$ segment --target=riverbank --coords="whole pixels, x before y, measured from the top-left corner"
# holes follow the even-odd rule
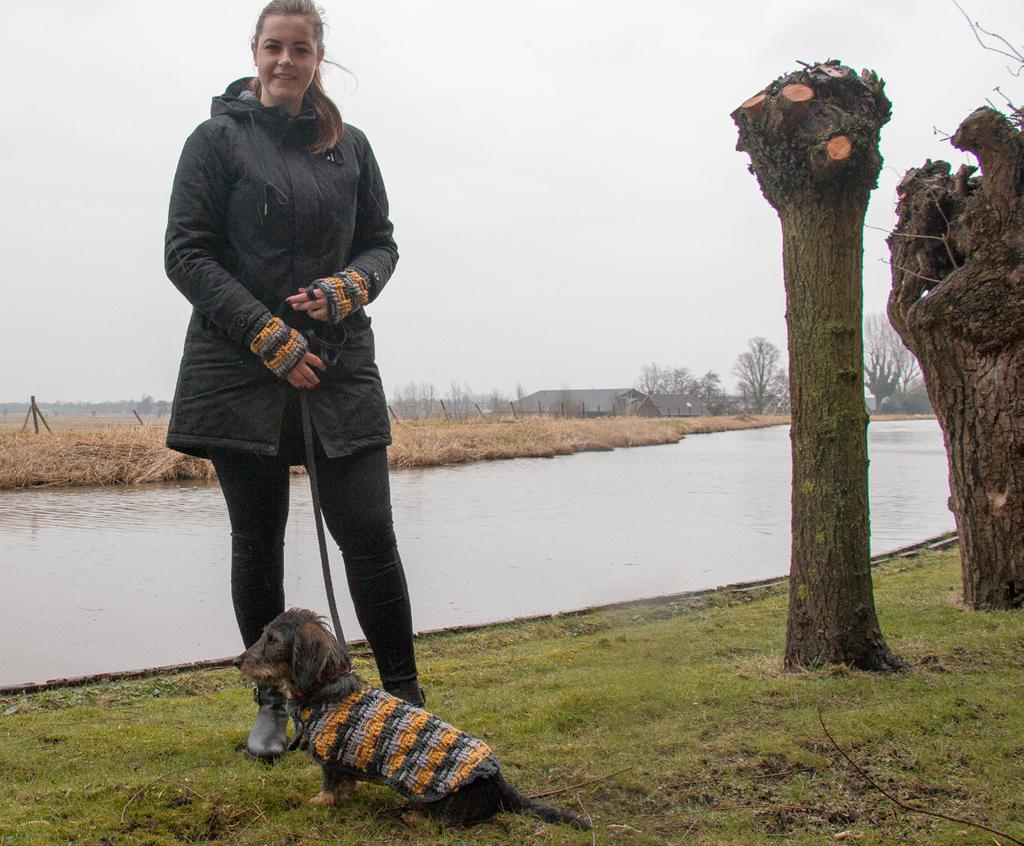
[[[592,816],[598,842],[632,844],[820,843],[847,840],[860,844],[983,844],[993,839],[969,826],[902,812],[868,787],[833,747],[818,721],[818,706],[834,739],[880,784],[906,802],[991,826],[1022,838],[1024,776],[1019,765],[1024,617],[1019,612],[975,614],[960,607],[958,555],[954,552],[893,560],[875,569],[876,599],[885,635],[913,672],[892,678],[845,670],[783,674],[780,668],[785,619],[785,585],[755,591],[724,591],[671,604],[652,603],[419,639],[418,652],[432,708],[461,727],[481,735],[495,748],[510,778],[529,794],[558,790],[612,774],[609,778],[569,790],[547,800]],[[591,835],[508,816],[464,834],[426,825],[407,829],[394,812],[400,800],[382,788],[362,784],[346,807],[328,811],[305,802],[319,789],[319,771],[304,754],[291,754],[273,769],[255,765],[240,755],[253,705],[237,672],[221,669],[0,700],[0,763],[9,788],[0,794],[0,843],[24,846],[62,842],[171,844],[179,842],[393,844],[590,844]],[[370,676],[368,662],[361,657],[356,668]]]
[[[394,444],[389,450],[389,462],[393,468],[410,468],[519,457],[549,457],[577,452],[673,443],[687,435],[765,427],[788,423],[788,417],[741,415],[731,417],[566,419],[534,418],[494,421],[403,421],[393,425]],[[210,479],[216,476],[209,462],[182,455],[164,447],[165,426],[143,426],[72,430],[57,429],[54,433],[0,432],[0,489],[39,486],[119,485],[183,479]]]

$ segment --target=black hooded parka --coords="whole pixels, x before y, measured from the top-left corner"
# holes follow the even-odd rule
[[[266,455],[277,455],[286,401],[298,391],[268,370],[247,344],[272,312],[303,333],[341,345],[333,366],[320,375],[319,387],[306,391],[313,425],[328,457],[335,457],[391,442],[386,403],[376,363],[370,320],[361,307],[334,327],[291,310],[283,300],[315,280],[354,266],[369,283],[369,301],[373,301],[391,276],[398,258],[383,181],[370,146],[363,132],[347,124],[337,145],[325,154],[312,154],[308,148],[316,135],[316,113],[308,108],[293,117],[277,107],[263,107],[242,78],[213,100],[210,119],[199,125],[185,143],[173,184],[165,246],[166,275],[192,304],[167,438],[169,448],[204,457],[209,448],[228,448]]]

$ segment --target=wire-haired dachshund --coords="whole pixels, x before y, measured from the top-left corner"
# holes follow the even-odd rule
[[[335,805],[349,797],[359,779],[389,785],[408,800],[407,817],[425,816],[449,826],[469,825],[490,819],[500,812],[516,812],[548,822],[566,823],[580,829],[590,829],[588,821],[526,797],[505,780],[495,757],[485,742],[460,731],[431,714],[368,684],[352,671],[350,657],[319,616],[308,610],[289,609],[267,625],[260,639],[234,661],[242,673],[258,683],[276,685],[288,695],[290,713],[297,727],[292,747],[305,746],[323,769],[322,791],[310,801],[322,805]]]

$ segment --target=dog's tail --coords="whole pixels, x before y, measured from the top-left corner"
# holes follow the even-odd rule
[[[522,794],[512,785],[504,779],[503,775],[499,771],[494,778],[494,785],[497,789],[499,794],[499,803],[502,811],[517,813],[551,823],[567,824],[581,830],[590,830],[592,826],[589,821],[554,807],[542,804]]]

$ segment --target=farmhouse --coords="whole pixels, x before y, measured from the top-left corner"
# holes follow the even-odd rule
[[[649,395],[632,388],[578,390],[566,389],[537,391],[513,403],[517,415],[544,415],[574,417],[632,416],[649,417],[687,416],[700,413],[701,406],[698,398],[681,394]]]
[[[572,417],[628,416],[658,416],[657,409],[646,394],[631,388],[575,390],[567,389],[537,391],[513,403],[516,413],[524,415],[537,414]]]
[[[688,394],[675,393],[671,394],[651,394],[650,398],[660,414],[652,416],[673,417],[700,415],[706,413],[702,401],[699,397]]]

